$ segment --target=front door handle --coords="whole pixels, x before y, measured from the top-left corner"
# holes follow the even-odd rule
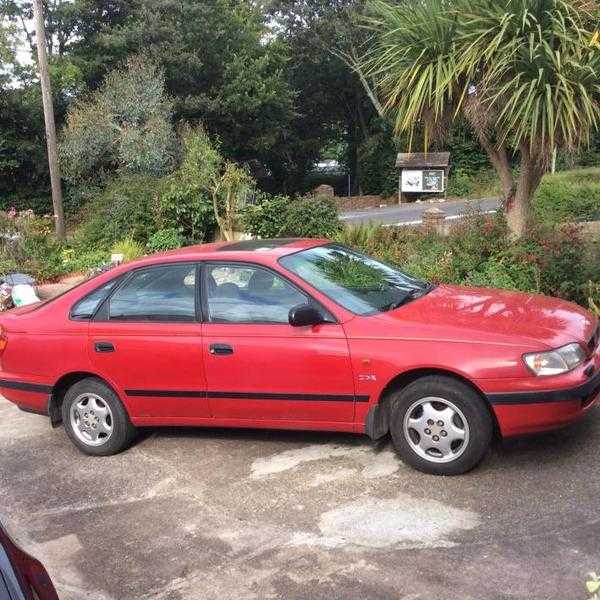
[[[210,354],[217,355],[229,355],[234,353],[233,347],[227,344],[216,343],[210,345],[209,350]]]
[[[96,342],[94,348],[95,346],[95,351],[99,353],[107,353],[114,352],[115,350],[113,343],[109,342]]]

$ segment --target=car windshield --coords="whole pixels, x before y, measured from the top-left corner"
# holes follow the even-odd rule
[[[355,314],[366,315],[392,310],[428,293],[434,286],[404,273],[396,268],[363,254],[339,245],[333,244],[311,248],[279,259],[282,266],[301,278],[323,294]]]

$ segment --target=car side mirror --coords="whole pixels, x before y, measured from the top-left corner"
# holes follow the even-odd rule
[[[325,320],[320,310],[311,304],[300,304],[289,310],[289,322],[292,327],[300,327],[316,325],[323,323]]]

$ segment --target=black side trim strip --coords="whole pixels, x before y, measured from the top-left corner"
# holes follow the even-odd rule
[[[16,381],[6,380],[0,380],[0,388],[11,389],[46,394],[51,394],[53,387],[49,385],[40,384]]]
[[[584,384],[571,388],[537,392],[494,393],[486,395],[491,404],[501,405],[528,404],[561,402],[571,400],[588,398],[600,390],[600,370],[594,377]]]
[[[136,389],[132,390],[125,390],[125,392],[128,396],[135,397],[178,397],[201,398],[206,398],[206,392],[202,391],[171,390],[141,390]]]
[[[227,392],[207,391],[207,397],[217,399],[221,398],[234,399],[278,400],[305,401],[326,401],[355,402],[353,401],[363,402],[368,401],[369,396],[342,395],[322,394],[295,394],[277,393],[255,392]]]
[[[368,402],[370,396],[359,395],[305,394],[296,394],[256,392],[187,391],[183,390],[136,390],[125,390],[126,394],[133,397],[175,397],[198,398],[227,399],[264,400],[307,401],[358,402]]]

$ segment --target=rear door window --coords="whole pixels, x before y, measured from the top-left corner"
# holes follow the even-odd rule
[[[196,266],[188,264],[177,264],[147,268],[134,273],[109,299],[108,315],[110,320],[122,321],[187,322],[196,321]]]

